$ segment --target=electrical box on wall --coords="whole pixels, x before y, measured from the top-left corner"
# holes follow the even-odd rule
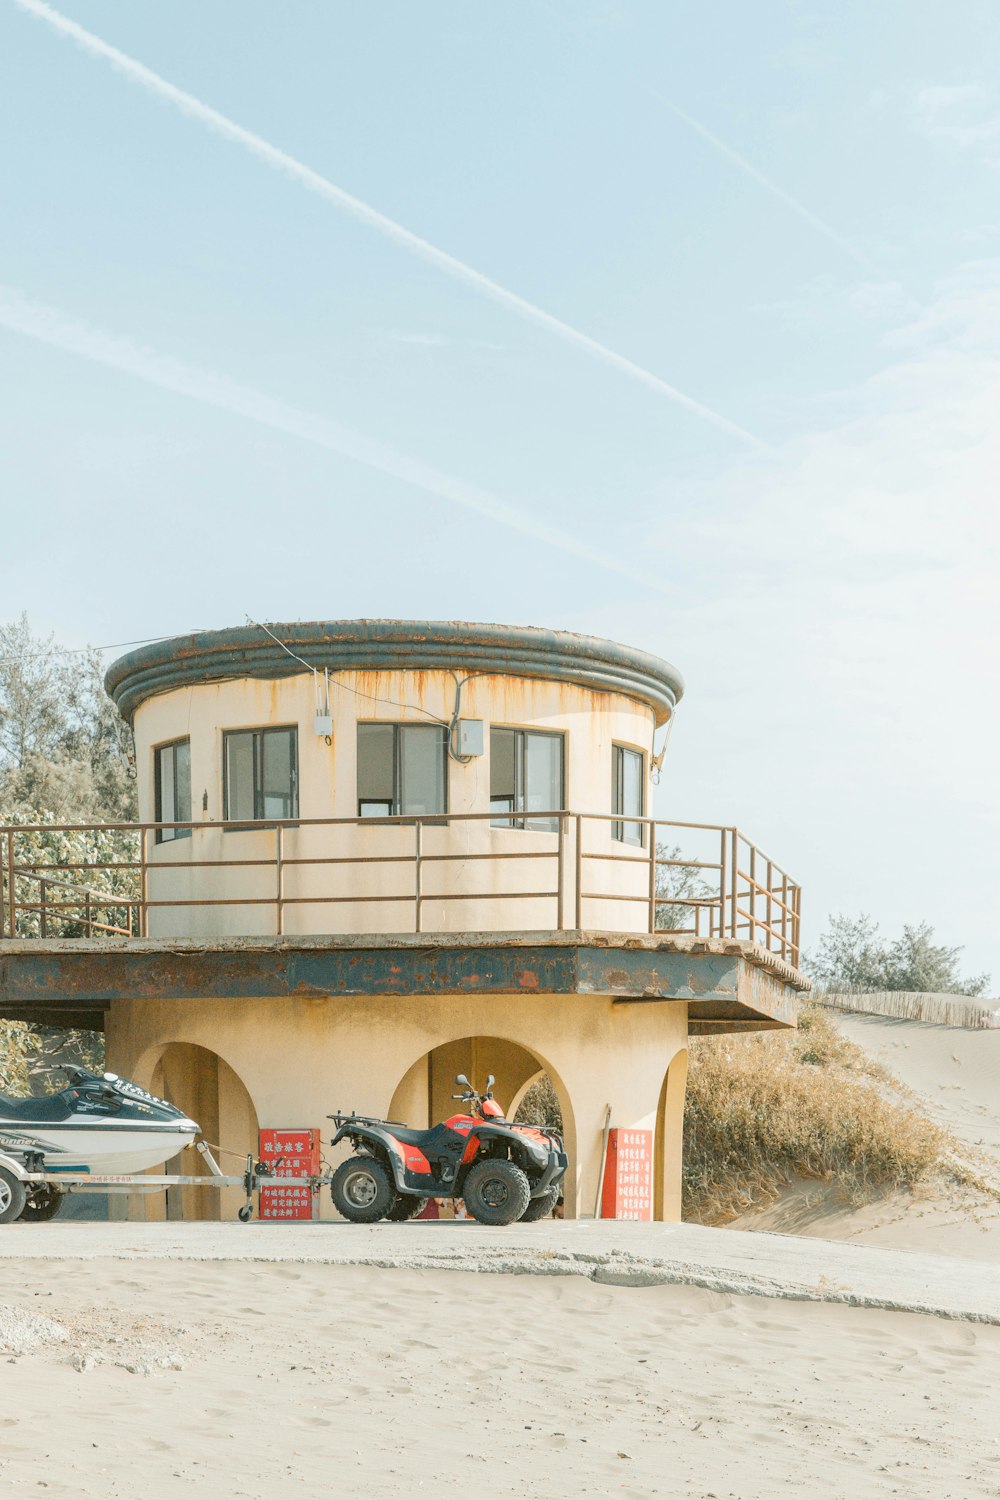
[[[474,757],[484,755],[484,729],[483,720],[469,719],[459,719],[457,727],[457,753],[461,756]]]
[[[333,724],[331,715],[317,714],[314,718],[314,731],[316,735],[330,737],[332,733]]]

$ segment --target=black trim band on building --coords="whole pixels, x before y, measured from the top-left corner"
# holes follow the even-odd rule
[[[277,641],[256,625],[170,638],[131,652],[112,663],[105,677],[106,688],[127,720],[149,698],[183,687],[242,678],[277,679],[302,673],[308,667],[323,671],[449,670],[462,675],[506,675],[570,683],[594,691],[622,694],[650,706],[659,725],[668,720],[685,687],[679,670],[659,657],[607,640],[535,627],[424,621],[350,620],[268,624]]]

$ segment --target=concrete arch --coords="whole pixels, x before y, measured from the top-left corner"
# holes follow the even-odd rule
[[[514,1118],[527,1093],[534,1084],[546,1076],[545,1069],[539,1069],[534,1075],[528,1078],[507,1105],[508,1118]]]
[[[455,1073],[463,1072],[479,1087],[484,1086],[488,1070],[496,1074],[496,1093],[510,1118],[515,1110],[509,1100],[520,1100],[532,1082],[546,1072],[551,1079],[562,1109],[565,1144],[571,1162],[564,1189],[567,1218],[574,1216],[576,1204],[576,1132],[571,1096],[555,1069],[534,1048],[513,1037],[498,1035],[471,1035],[467,1032],[439,1041],[410,1064],[393,1091],[388,1115],[422,1129],[456,1112],[452,1097]]]
[[[199,1123],[204,1139],[239,1157],[258,1152],[258,1118],[253,1099],[242,1079],[221,1055],[201,1045],[187,1042],[171,1042],[156,1050],[160,1053],[150,1070],[150,1091],[170,1101]],[[150,1195],[148,1217],[219,1220],[233,1217],[244,1199],[240,1189],[219,1190],[192,1186],[168,1189],[164,1195]],[[199,1154],[189,1150],[166,1165],[166,1171],[195,1176],[207,1171]],[[234,1158],[223,1157],[221,1164],[225,1172],[234,1170]]]
[[[682,1048],[673,1056],[665,1074],[657,1107],[654,1144],[654,1219],[659,1221],[678,1222],[682,1219],[682,1169],[684,1109],[688,1063],[688,1048]]]

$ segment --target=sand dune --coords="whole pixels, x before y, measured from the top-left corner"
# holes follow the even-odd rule
[[[561,1500],[572,1496],[675,1497],[762,1500],[777,1494],[971,1500],[997,1494],[995,1392],[1000,1381],[1000,1328],[907,1313],[723,1295],[688,1287],[618,1288],[575,1277],[519,1277],[303,1264],[6,1261],[1,1299],[62,1326],[66,1338],[42,1340],[0,1363],[0,1495],[175,1500],[197,1493],[228,1500],[486,1495]]]
[[[912,1092],[913,1104],[953,1136],[979,1175],[1000,1193],[1000,1030],[970,1029],[885,1017],[827,1012],[836,1026]],[[746,1230],[791,1233],[1000,1263],[1000,1201],[989,1194],[939,1177],[920,1185],[914,1192],[899,1192],[858,1209],[846,1205],[833,1184],[799,1181],[782,1193],[781,1200],[760,1211],[743,1216],[730,1227]]]

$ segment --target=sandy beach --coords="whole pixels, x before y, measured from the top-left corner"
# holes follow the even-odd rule
[[[908,1313],[724,1295],[691,1287],[614,1288],[577,1277],[498,1276],[303,1264],[5,1260],[3,1302],[27,1314],[21,1352],[0,1359],[0,1494],[136,1498],[210,1494],[218,1500],[463,1494],[471,1488],[501,1497],[670,1496],[758,1499],[775,1494],[817,1496],[985,1497],[999,1494],[995,1408],[1000,1372],[1000,1327]],[[33,1337],[29,1321],[37,1315],[64,1329]]]

